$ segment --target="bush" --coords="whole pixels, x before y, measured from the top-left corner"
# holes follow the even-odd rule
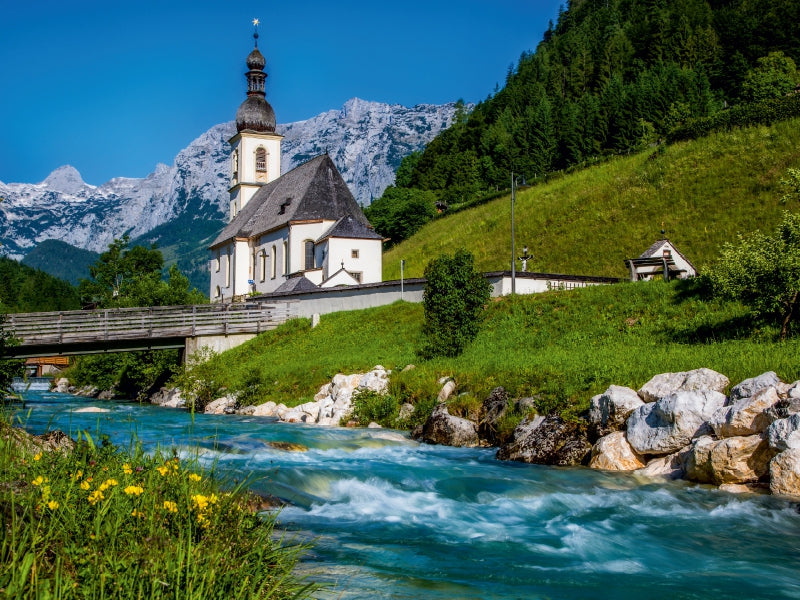
[[[351,419],[356,421],[362,426],[366,426],[371,422],[375,422],[385,427],[396,427],[395,423],[399,410],[398,403],[394,396],[387,394],[381,394],[372,390],[360,389],[355,392],[352,399],[353,406],[351,414],[343,420]]]
[[[461,354],[466,346],[477,336],[483,311],[490,297],[491,287],[482,274],[474,270],[474,258],[472,254],[462,249],[457,251],[452,257],[445,254],[431,261],[426,267],[424,275],[427,280],[423,295],[424,320],[423,333],[426,339],[420,355],[427,359],[437,356],[455,357]]]

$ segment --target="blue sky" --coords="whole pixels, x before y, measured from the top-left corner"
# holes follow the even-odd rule
[[[0,182],[41,182],[53,169],[69,163],[78,169],[86,182],[98,185],[115,176],[144,177],[160,162],[172,164],[175,154],[212,126],[232,119],[245,94],[244,59],[253,46],[251,19],[259,17],[259,47],[267,60],[267,98],[275,110],[279,124],[301,120],[340,106],[351,97],[411,106],[421,103],[443,103],[461,98],[474,103],[491,93],[523,51],[534,49],[564,0],[487,0],[383,2],[379,0],[295,0],[291,2],[185,0],[1,0],[0,31]]]

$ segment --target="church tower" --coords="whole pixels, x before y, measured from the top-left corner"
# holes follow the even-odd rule
[[[257,18],[253,23],[256,27],[254,34],[254,48],[247,58],[246,62],[248,69],[246,77],[248,83],[247,97],[237,110],[236,117],[237,134],[228,141],[232,146],[229,220],[232,220],[262,186],[280,176],[280,145],[283,136],[276,133],[276,120],[274,110],[265,98],[265,83],[267,75],[264,71],[266,61],[257,46],[258,39]]]

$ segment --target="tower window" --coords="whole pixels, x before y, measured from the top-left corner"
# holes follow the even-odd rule
[[[266,149],[263,147],[259,147],[256,151],[256,172],[266,172],[267,168]]]

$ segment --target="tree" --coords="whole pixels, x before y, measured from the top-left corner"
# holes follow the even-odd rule
[[[408,238],[436,216],[435,204],[437,200],[435,192],[389,186],[384,192],[382,196],[373,202],[364,212],[378,234],[389,239],[389,244],[394,245]]]
[[[758,102],[769,99],[781,97],[792,91],[800,80],[795,62],[781,51],[776,51],[758,59],[757,66],[746,73],[742,86],[742,96],[744,100],[751,102]]]
[[[716,296],[740,300],[751,308],[754,315],[762,320],[780,325],[780,338],[784,339],[798,320],[798,299],[800,295],[800,214],[785,212],[782,221],[771,236],[758,231],[746,236],[740,235],[736,243],[724,244],[719,261],[706,275]]]
[[[89,267],[91,279],[82,279],[79,286],[79,291],[83,301],[96,303],[102,307],[126,307],[174,305],[203,303],[207,298],[195,289],[189,290],[189,281],[174,265],[170,268],[168,281],[162,281],[163,257],[160,251],[153,246],[149,249],[142,246],[130,247],[130,237],[126,234],[120,239],[115,239],[109,246],[107,251],[101,254],[97,262]]]
[[[461,248],[452,256],[444,254],[433,260],[426,266],[424,274],[426,281],[423,297],[424,318],[423,331],[425,342],[420,354],[424,358],[432,358],[436,356],[458,356],[478,334],[481,316],[490,296],[491,287],[482,274],[474,270],[474,256]]]
[[[6,352],[6,348],[17,343],[11,334],[4,330],[3,327],[6,317],[4,313],[0,312],[0,394],[8,390],[13,377],[21,375],[24,365],[24,361],[5,358]]]

